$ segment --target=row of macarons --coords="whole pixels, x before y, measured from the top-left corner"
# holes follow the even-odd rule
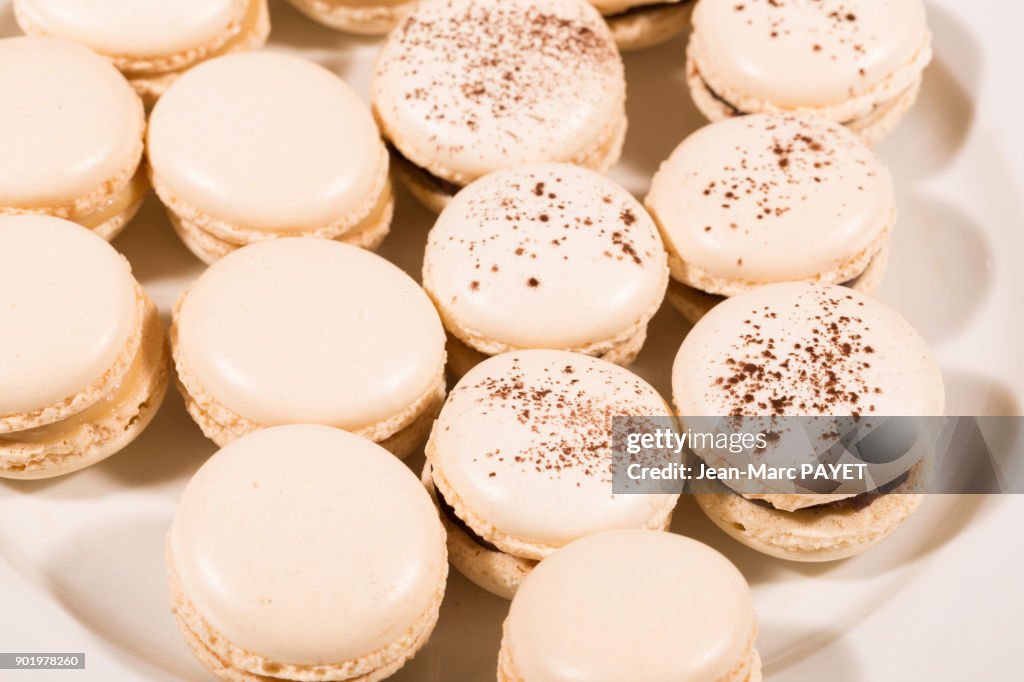
[[[622,366],[590,354],[555,347],[511,348],[462,366],[448,362],[443,317],[414,279],[372,252],[330,240],[293,238],[264,241],[240,249],[208,268],[180,297],[171,315],[169,354],[160,317],[123,257],[93,232],[53,217],[24,216],[0,218],[0,253],[17,254],[0,273],[4,335],[0,339],[0,475],[10,478],[45,478],[80,470],[121,450],[143,430],[158,410],[173,369],[188,412],[206,436],[222,447],[271,426],[312,423],[344,428],[404,458],[424,444],[440,505],[466,524],[462,554],[484,554],[495,569],[478,580],[494,592],[508,595],[532,563],[569,538],[611,526],[659,528],[667,525],[676,497],[654,495],[608,496],[612,417],[804,415],[942,415],[945,406],[941,373],[925,342],[902,317],[882,303],[848,287],[794,282],[765,285],[725,300],[705,315],[684,338],[672,369],[673,411],[655,389]],[[788,559],[822,561],[855,555],[890,534],[920,504],[920,496],[772,495],[755,503],[739,495],[707,496],[703,507],[726,531],[761,551]]]
[[[388,234],[393,206],[389,167],[429,206],[440,211],[457,191],[490,172],[522,163],[568,162],[604,172],[619,160],[626,131],[624,64],[597,11],[582,0],[429,0],[417,6],[384,41],[375,66],[370,111],[344,82],[314,64],[275,53],[188,49],[166,82],[148,123],[138,97],[109,61],[133,75],[109,45],[91,40],[87,28],[115,30],[144,10],[125,12],[118,23],[102,11],[75,31],[64,25],[88,10],[29,9],[24,1],[17,12],[29,33],[70,39],[108,50],[104,57],[74,43],[40,37],[0,40],[0,86],[11,105],[0,109],[0,128],[8,161],[0,172],[0,213],[43,213],[78,221],[110,239],[128,223],[152,183],[186,244],[207,264],[244,244],[276,236],[321,236],[373,248]],[[705,0],[696,8],[700,21],[690,42],[688,75],[695,102],[711,120],[729,119],[740,113],[792,111],[845,125],[870,143],[892,128],[914,101],[930,54],[930,40],[920,3],[843,2],[844,14],[829,3],[737,3]],[[813,41],[827,47],[795,60],[784,45]],[[151,37],[121,48],[160,42]],[[733,73],[743,65],[757,73]]]

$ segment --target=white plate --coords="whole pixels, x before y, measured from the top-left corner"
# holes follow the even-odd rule
[[[1024,404],[1024,367],[1017,351],[1024,328],[1024,283],[1017,264],[1021,243],[1022,138],[1014,116],[1019,93],[1003,87],[1019,81],[1013,67],[1021,5],[946,1],[929,6],[937,53],[917,107],[896,134],[879,148],[896,177],[901,215],[883,298],[903,312],[928,338],[943,365],[952,414],[1019,414]],[[834,565],[796,565],[770,559],[743,548],[716,530],[689,500],[682,500],[673,529],[712,544],[736,562],[752,584],[761,626],[759,647],[770,680],[960,680],[981,669],[992,680],[1020,679],[1014,653],[1024,595],[1015,574],[1024,553],[1014,522],[1024,513],[1024,498],[932,497],[895,538],[868,554]],[[23,679],[128,680],[210,679],[186,651],[167,608],[162,542],[183,485],[214,448],[191,422],[173,390],[153,424],[128,450],[82,473],[51,481],[0,485],[0,651],[87,652],[87,671],[25,674]],[[641,197],[657,164],[700,122],[682,81],[683,40],[659,48],[627,57],[630,128],[623,160],[613,175]],[[427,646],[394,680],[493,680],[501,625],[508,603],[484,593],[453,572],[438,628]],[[153,197],[116,244],[164,312],[202,268],[175,237]],[[365,94],[376,41],[342,36],[308,22],[282,2],[273,2],[272,48],[300,53],[329,67]],[[402,193],[392,233],[380,253],[417,276],[431,216]],[[668,396],[670,362],[687,328],[668,307],[659,314],[635,369]],[[16,33],[7,0],[0,0],[0,36]],[[2,679],[22,679],[9,671]]]

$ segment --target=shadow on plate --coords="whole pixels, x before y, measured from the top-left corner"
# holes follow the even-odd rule
[[[171,511],[150,510],[133,510],[132,518],[112,518],[106,523],[90,524],[77,532],[74,542],[64,543],[60,551],[49,557],[41,569],[53,598],[83,625],[114,646],[118,653],[139,672],[139,679],[154,679],[154,668],[164,673],[167,679],[212,680],[192,658],[180,636],[170,611],[164,560],[164,542],[171,520]]]
[[[993,283],[992,247],[985,229],[960,208],[938,197],[912,190],[898,194],[899,216],[892,238],[892,256],[879,296],[902,313],[918,330],[933,347],[955,336],[967,326],[989,293]]]
[[[924,75],[924,81],[918,102],[895,132],[878,146],[878,151],[891,166],[898,184],[938,174],[952,162],[965,143],[975,118],[974,100],[982,69],[982,53],[978,39],[945,10],[932,4],[929,8],[928,23],[933,33],[934,59]]]

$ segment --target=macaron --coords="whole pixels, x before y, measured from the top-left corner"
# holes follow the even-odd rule
[[[386,33],[397,25],[401,19],[409,13],[415,5],[417,0],[288,0],[290,4],[315,21],[326,26],[350,33],[377,35]]]
[[[878,156],[848,129],[824,119],[789,113],[771,113],[727,119],[701,128],[683,141],[657,171],[645,203],[660,228],[668,251],[672,278],[669,299],[690,321],[695,321],[721,300],[768,284],[797,281],[844,285],[872,294],[883,279],[891,234],[897,214],[892,176]]]
[[[145,115],[143,104],[122,75],[107,60],[76,44],[52,39],[20,37],[0,40],[0,147],[3,151],[3,162],[0,166],[0,216],[19,214],[44,214],[71,220],[93,230],[107,240],[113,239],[136,213],[148,189],[145,174],[140,168],[144,145]]]
[[[0,435],[0,478],[39,479],[73,472],[93,464],[123,449],[144,430],[161,404],[168,383],[169,367],[163,329],[156,307],[132,275],[128,261],[96,234],[68,221],[47,216],[0,216],[0,254],[4,254],[0,275]]]
[[[291,238],[256,243],[235,252],[210,267],[181,296],[174,309],[170,335],[173,355],[187,409],[207,437],[222,446],[241,436],[264,427],[298,423],[312,423],[338,427],[367,437],[403,457],[423,443],[444,398],[445,335],[438,315],[426,294],[407,274],[377,255],[336,241],[307,238]]]
[[[618,162],[626,130],[624,67],[613,37],[597,10],[585,0],[425,0],[389,35],[377,59],[371,89],[372,106],[385,137],[392,148],[399,176],[425,205],[438,212],[459,189],[489,172],[526,163],[567,162],[604,172]]]
[[[208,264],[245,244],[279,237],[312,236],[343,241],[374,249],[388,233],[393,210],[388,155],[368,108],[348,85],[323,67],[296,57],[270,52],[250,52],[212,59],[192,69],[170,88],[152,112],[147,147],[152,183],[180,237],[195,255]]]
[[[755,645],[757,627],[749,585],[736,567],[717,551],[695,540],[671,533],[634,530],[619,530],[596,534],[570,543],[543,561],[525,580],[513,600],[504,624],[497,676],[498,682],[666,682],[758,682],[762,679],[760,658]]]
[[[672,382],[675,405],[685,427],[689,417],[722,416],[813,416],[882,417],[902,415],[941,416],[945,408],[942,374],[925,341],[902,316],[877,300],[845,287],[784,283],[759,288],[724,301],[702,318],[684,340],[673,365]],[[722,486],[717,494],[697,494],[697,503],[717,526],[744,544],[766,554],[795,561],[827,561],[854,556],[890,536],[921,505],[926,461],[922,461],[886,491],[860,494],[740,495]]]
[[[779,2],[772,0],[701,0],[692,15],[693,30],[687,50],[687,80],[696,107],[711,121],[744,114],[780,111],[803,111],[846,125],[872,145],[893,130],[918,98],[923,71],[933,56],[923,1],[834,0]]]
[[[654,388],[624,368],[590,356],[554,350],[525,350],[495,356],[474,367],[455,385],[433,428],[426,449],[427,463],[422,477],[439,504],[448,535],[449,556],[454,567],[478,586],[509,599],[537,563],[573,540],[602,531],[628,528],[662,530],[668,526],[678,494],[612,494],[612,417],[666,415],[668,408]]]
[[[606,20],[619,48],[624,51],[642,49],[663,43],[681,32],[688,26],[692,7],[696,0],[590,0]]]
[[[262,680],[382,680],[397,671],[426,643],[436,623],[448,573],[443,527],[427,494],[409,469],[372,442],[340,430],[322,426],[292,425],[256,432],[219,451],[200,468],[184,491],[167,540],[167,563],[173,612],[184,639],[199,661],[220,678],[231,682]]]
[[[668,281],[666,257],[657,228],[638,201],[622,187],[594,171],[566,164],[540,164],[514,167],[489,174],[466,187],[443,210],[428,237],[423,266],[423,286],[434,301],[449,333],[449,370],[458,377],[487,356],[527,348],[546,348],[581,352],[624,365],[633,361],[644,343],[648,323],[661,304]]]
[[[271,28],[267,0],[135,0],[129,3],[118,0],[14,0],[16,22],[29,35],[55,37],[82,44],[109,59],[129,80],[137,92],[151,105],[181,74],[202,61],[227,53],[260,48],[266,41]]]

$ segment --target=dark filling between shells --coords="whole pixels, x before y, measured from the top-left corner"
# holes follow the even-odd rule
[[[795,511],[815,510],[830,511],[845,511],[858,512],[868,507],[879,498],[895,490],[906,482],[909,478],[909,472],[904,472],[900,476],[881,486],[875,491],[868,493],[863,493],[855,496],[817,505],[808,506]],[[769,501],[758,499],[750,499],[746,501],[760,506],[775,509]]]
[[[632,7],[620,12],[606,15],[603,17],[608,21],[630,17],[643,14],[652,13],[672,7],[682,7],[693,1],[691,0],[684,0],[677,3],[667,2],[649,4]]]
[[[387,147],[395,163],[403,168],[408,174],[413,175],[437,192],[452,198],[463,187],[433,174],[428,170],[416,164],[409,159],[389,141]]]
[[[445,516],[460,530],[470,538],[477,544],[487,550],[495,552],[501,552],[501,550],[478,535],[456,514],[454,510],[435,486],[435,494],[440,509]]]

